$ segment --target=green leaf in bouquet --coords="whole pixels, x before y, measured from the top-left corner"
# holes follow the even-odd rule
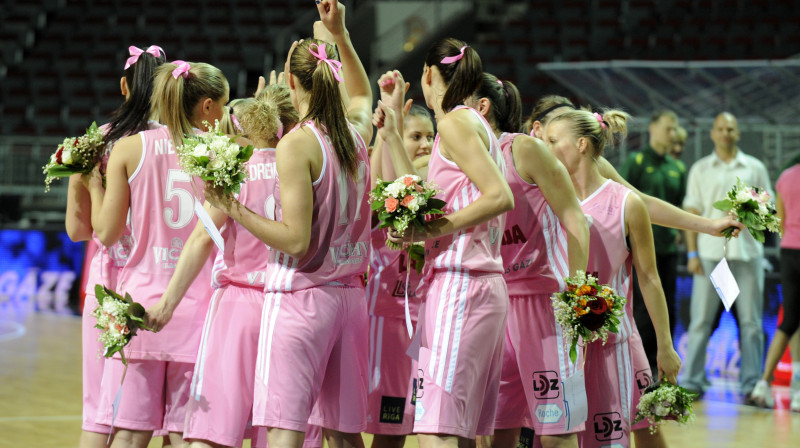
[[[426,206],[428,209],[428,213],[445,214],[441,210],[446,206],[446,202],[440,199],[434,198],[429,198]]]
[[[210,162],[210,158],[207,156],[200,156],[194,158],[197,160],[198,164],[205,167]]]
[[[573,340],[570,347],[569,356],[572,363],[575,363],[577,359],[577,340]]]
[[[729,199],[725,199],[718,201],[714,202],[713,207],[719,210],[724,211],[728,211],[732,210],[734,206],[733,202]]]
[[[248,161],[251,157],[254,151],[254,149],[253,145],[248,145],[240,149],[238,156],[237,154],[237,159],[243,161]]]
[[[70,166],[60,165],[56,165],[49,168],[47,172],[47,176],[59,178],[68,177],[74,174],[80,173],[77,168]]]
[[[106,289],[103,285],[99,284],[95,284],[95,295],[99,303],[102,304],[102,300],[106,297]]]
[[[381,222],[382,220],[381,227],[382,228],[386,227],[392,224],[387,221],[392,217],[392,214],[384,210],[380,212],[379,211],[378,218]]]
[[[765,238],[763,230],[751,229],[749,229],[751,234],[755,240],[762,244],[765,242]]]
[[[378,200],[371,202],[371,209],[372,211],[376,211],[384,208],[384,203],[381,201],[376,201]]]
[[[415,261],[415,269],[418,274],[420,274],[424,266],[425,260],[424,256],[425,252],[424,246],[419,245],[415,244],[412,244],[407,246],[405,250],[408,253],[409,259]]]
[[[199,176],[202,180],[206,181],[210,181],[215,179],[215,176],[211,175],[201,175],[203,176]]]

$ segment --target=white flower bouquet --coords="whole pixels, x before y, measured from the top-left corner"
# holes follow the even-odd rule
[[[241,184],[246,180],[247,174],[246,165],[252,155],[254,149],[252,145],[242,147],[234,140],[239,136],[229,137],[221,131],[219,121],[215,120],[214,127],[208,132],[204,134],[196,134],[185,136],[183,140],[184,144],[176,149],[179,161],[184,171],[222,188],[226,194],[239,192]],[[203,122],[209,127],[207,122]]]
[[[144,323],[145,309],[141,304],[135,302],[127,292],[124,298],[115,292],[98,284],[95,288],[98,305],[92,314],[97,320],[95,328],[103,330],[98,339],[104,345],[103,357],[110,357],[115,353],[119,352],[123,363],[127,365],[127,361],[124,355],[123,349],[130,341],[139,329],[150,330]]]
[[[769,193],[762,188],[749,186],[737,177],[737,183],[727,194],[727,198],[716,202],[712,205],[717,209],[734,214],[737,220],[744,224],[757,241],[764,243],[764,229],[776,233],[780,232],[780,220],[776,215],[776,208]],[[723,236],[730,238],[735,229],[731,227],[722,231]]]
[[[624,315],[625,298],[616,294],[614,290],[606,285],[600,285],[597,278],[582,271],[577,271],[575,276],[565,278],[567,290],[553,294],[551,298],[556,320],[562,327],[565,342],[570,344],[570,358],[574,363],[577,358],[577,345],[579,336],[585,343],[590,343],[600,339],[605,345],[609,332],[617,333],[620,322],[620,316]]]
[[[404,175],[391,182],[378,179],[376,186],[370,194],[371,209],[378,214],[379,228],[393,228],[403,235],[410,225],[419,230],[424,230],[426,215],[444,214],[442,209],[447,203],[434,197],[439,191],[433,184],[424,181],[417,175]],[[424,247],[413,243],[406,248],[410,259],[415,261],[417,270],[421,271],[424,264]],[[399,245],[387,240],[386,245],[394,250],[401,249]]]
[[[675,420],[683,425],[694,420],[693,405],[694,398],[698,395],[680,386],[671,384],[667,381],[663,381],[658,385],[650,386],[641,397],[637,407],[637,413],[633,423],[637,423],[645,419],[649,421],[651,434],[655,433],[663,420]]]
[[[51,182],[57,178],[67,177],[77,173],[84,174],[91,172],[99,161],[104,147],[103,134],[94,121],[83,136],[75,137],[67,137],[58,147],[56,152],[52,154],[48,162],[43,168],[43,172],[46,176],[45,181],[45,191],[49,191]]]

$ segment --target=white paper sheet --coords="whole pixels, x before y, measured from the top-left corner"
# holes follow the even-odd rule
[[[200,201],[195,200],[195,212],[199,219],[214,242],[220,251],[224,252],[224,239],[214,223],[212,219],[205,209]]]
[[[726,311],[730,311],[730,309],[740,292],[738,285],[728,265],[727,261],[724,257],[713,270],[710,276],[711,281],[717,292],[725,307]]]
[[[568,432],[575,427],[585,422],[588,417],[588,407],[585,386],[584,370],[581,369],[567,379],[563,381],[564,397],[564,406],[566,411],[565,428],[565,432]]]

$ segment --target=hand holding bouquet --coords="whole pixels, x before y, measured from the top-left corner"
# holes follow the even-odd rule
[[[103,330],[99,338],[104,347],[103,357],[111,357],[115,352],[120,352],[123,363],[127,365],[123,350],[140,328],[150,330],[144,323],[145,309],[141,304],[133,301],[130,295],[126,293],[124,298],[115,292],[101,285],[96,285],[95,290],[98,305],[92,314],[97,320],[95,328]]]
[[[438,191],[436,187],[415,175],[404,175],[391,182],[378,179],[377,184],[370,194],[371,210],[378,212],[379,228],[391,227],[402,235],[411,227],[424,232],[425,216],[433,214],[444,214],[442,209],[445,205],[444,201],[433,197]],[[409,258],[416,261],[417,270],[421,271],[424,261],[424,248],[416,244],[412,244],[406,249],[409,254]],[[400,246],[393,242],[387,240],[386,245],[393,249],[400,249]]]
[[[83,136],[75,137],[67,137],[58,147],[56,152],[52,154],[49,161],[43,168],[43,172],[46,176],[45,181],[46,186],[45,191],[49,191],[51,182],[56,178],[67,177],[77,173],[86,174],[91,172],[102,156],[102,151],[104,147],[103,134],[94,121]]]
[[[195,175],[206,181],[210,181],[214,185],[222,188],[225,194],[238,193],[242,182],[246,180],[247,175],[246,164],[253,152],[253,145],[242,147],[232,138],[224,134],[220,129],[219,121],[215,121],[214,127],[207,133],[184,136],[184,144],[176,149],[179,161],[184,171],[191,175]],[[207,122],[203,123],[210,128]]]
[[[655,433],[663,420],[675,420],[684,425],[694,420],[693,401],[697,394],[677,385],[674,385],[667,381],[663,381],[658,385],[650,386],[641,397],[637,407],[637,412],[633,424],[645,419],[649,421],[651,434]]]
[[[776,233],[780,232],[780,220],[776,215],[775,205],[768,192],[761,188],[748,186],[742,180],[737,178],[737,183],[727,194],[727,198],[713,203],[714,207],[720,210],[733,213],[738,221],[745,225],[755,239],[764,244],[764,229]],[[721,232],[726,238],[730,238],[735,228],[731,227]]]
[[[577,358],[577,343],[580,336],[586,344],[600,339],[605,344],[609,332],[617,333],[620,321],[619,317],[623,314],[626,299],[616,294],[613,289],[605,285],[599,285],[596,278],[578,270],[575,276],[566,278],[567,290],[563,292],[555,293],[551,298],[557,322],[563,327],[565,341],[570,344],[570,358],[574,363]]]

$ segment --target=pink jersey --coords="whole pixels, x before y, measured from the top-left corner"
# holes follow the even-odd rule
[[[427,286],[421,283],[422,276],[417,273],[412,259],[409,270],[407,254],[404,250],[393,250],[387,247],[385,243],[387,237],[385,229],[373,228],[371,234],[371,249],[369,277],[367,287],[367,295],[368,311],[370,315],[405,319],[405,312],[406,282],[408,286],[408,303],[412,319],[416,320],[420,303],[427,292]]]
[[[625,203],[631,190],[622,185],[607,179],[601,187],[580,203],[589,223],[590,237],[590,247],[587,268],[587,272],[597,277],[600,283],[609,285],[621,296],[626,298],[625,312],[618,334],[609,334],[608,343],[626,341],[632,330],[632,255],[627,243],[625,223]]]
[[[515,168],[512,149],[514,139],[522,134],[503,133],[500,142],[506,165],[505,177],[515,198],[515,208],[506,214],[506,224],[501,247],[502,258],[505,266],[504,276],[510,295],[528,295],[551,294],[565,289],[564,279],[569,273],[566,236],[557,217],[547,202],[539,187],[522,179]]]
[[[217,255],[212,274],[213,286],[218,287],[232,283],[242,286],[256,287],[260,289],[264,287],[269,256],[269,248],[240,224],[229,217],[221,230],[225,243],[225,251]],[[277,177],[274,148],[255,150],[248,164],[249,178],[242,186],[237,199],[249,209],[260,215],[274,220],[276,213],[274,191]]]
[[[142,156],[138,167],[128,180],[130,188],[130,226],[134,241],[127,263],[120,272],[117,291],[128,292],[147,309],[159,301],[170,280],[184,244],[193,230],[197,221],[194,211],[194,204],[196,200],[202,201],[203,184],[199,179],[193,179],[180,169],[167,127],[141,132],[142,146]],[[160,333],[141,332],[133,339],[126,354],[131,359],[150,359],[189,362],[195,361],[204,319],[210,296],[208,288],[210,281],[211,263],[207,262],[177,308],[169,324]],[[195,193],[201,196],[195,200]]]
[[[788,249],[800,249],[800,165],[796,164],[783,172],[780,176],[776,185],[776,189],[784,204],[785,216],[783,224],[784,226],[784,234],[781,240],[780,247]]]
[[[313,199],[314,209],[310,243],[306,255],[299,260],[277,250],[271,251],[265,287],[266,292],[295,291],[323,285],[336,285],[361,286],[369,261],[370,207],[368,203],[369,159],[367,148],[359,134],[350,126],[358,162],[356,179],[351,178],[341,166],[329,136],[310,121],[302,124],[314,133],[323,152],[323,165],[318,179],[313,182]],[[280,181],[275,186],[276,220],[281,222],[282,216],[280,204]]]
[[[426,241],[426,271],[460,270],[490,273],[503,273],[503,267],[500,246],[502,232],[505,227],[506,215],[502,214],[472,228],[462,230],[453,234]],[[481,194],[477,187],[461,170],[455,162],[445,159],[439,151],[440,137],[438,133],[433,146],[429,164],[428,179],[445,191],[435,196],[447,202],[444,208],[445,214],[450,214],[462,209],[477,200]],[[489,154],[499,168],[501,173],[505,173],[505,163],[500,150],[500,144],[488,123],[479,112],[464,106],[460,106],[455,109],[467,109],[476,115],[483,123],[490,141]]]

